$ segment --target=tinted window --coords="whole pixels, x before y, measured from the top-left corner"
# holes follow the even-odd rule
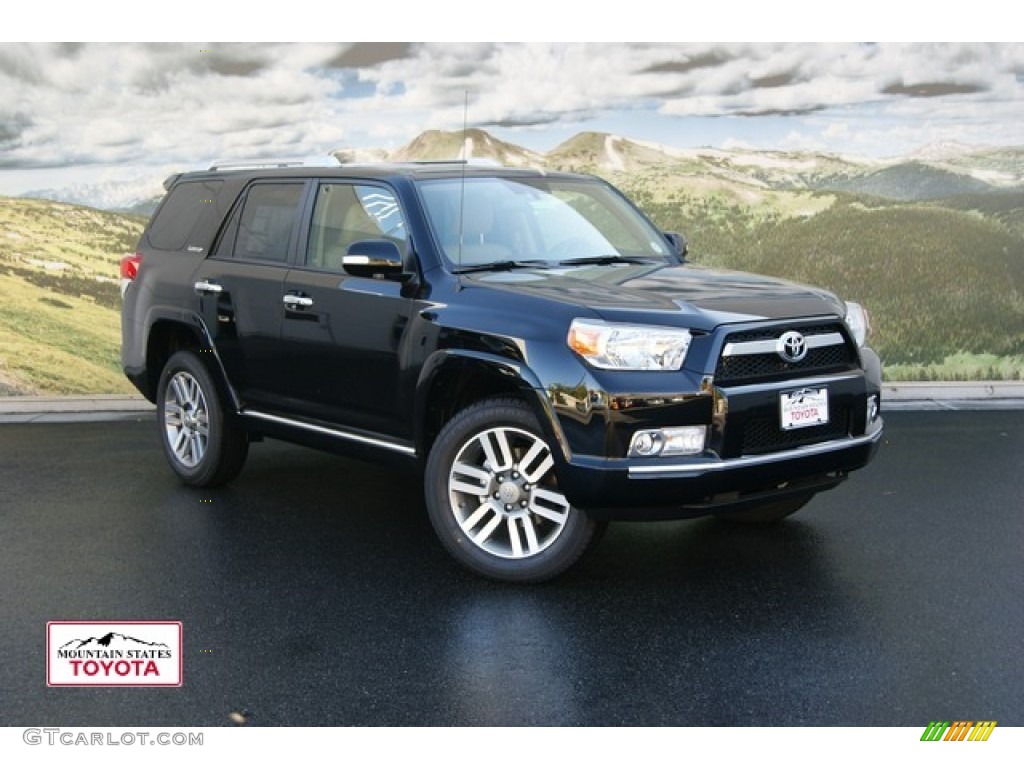
[[[218,215],[215,202],[223,182],[219,180],[205,180],[181,183],[174,187],[159,209],[148,230],[147,237],[152,247],[162,250],[181,250],[190,245],[204,248],[208,247],[208,242],[192,243],[193,232],[209,230],[207,219],[212,220]]]
[[[388,239],[401,245],[406,240],[406,231],[402,214],[394,194],[384,187],[338,183],[320,184],[314,209],[306,256],[306,264],[311,267],[335,270],[342,270],[342,259],[350,245],[358,241]]]
[[[250,188],[243,203],[234,244],[233,255],[238,258],[248,258],[286,262],[304,186],[300,183],[284,184],[256,184]]]

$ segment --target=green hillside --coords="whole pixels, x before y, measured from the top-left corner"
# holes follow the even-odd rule
[[[823,184],[823,188],[838,191],[844,191],[904,201],[919,200],[931,200],[990,191],[991,185],[970,176],[919,163],[907,163],[882,169],[866,175],[829,181]]]
[[[1011,231],[1019,239],[1024,240],[1024,191],[1002,191],[984,194],[962,195],[934,202],[934,206],[969,212],[994,219]]]
[[[121,256],[134,251],[145,219],[41,200],[0,198],[0,295],[4,304],[0,316],[0,395],[118,393],[134,391],[121,371],[119,358],[120,338],[118,267]]]
[[[1020,378],[1024,358],[1024,238],[1013,224],[1024,204],[1018,193],[1015,209],[1004,200],[999,213],[981,211],[961,199],[958,207],[920,203],[906,204],[846,196],[828,196],[829,204],[813,215],[793,216],[778,206],[749,209],[720,196],[707,198],[682,195],[668,201],[645,200],[644,207],[661,228],[685,232],[692,244],[690,256],[700,263],[768,274],[820,286],[869,307],[874,327],[873,345],[890,368],[915,379],[913,366],[929,366],[919,377],[936,377],[947,358],[956,358],[960,369],[950,368],[943,377]],[[976,370],[961,370],[972,355],[985,362]]]

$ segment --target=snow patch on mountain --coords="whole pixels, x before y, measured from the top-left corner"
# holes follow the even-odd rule
[[[808,171],[813,170],[819,166],[819,160],[813,156],[799,158],[776,155],[742,154],[736,153],[729,158],[734,165],[795,171]]]
[[[990,169],[972,169],[967,173],[972,177],[997,187],[1004,186],[1004,187],[1015,186],[1021,183],[1021,174],[1016,174]]]
[[[694,158],[703,151],[702,149],[686,148],[681,148],[650,141],[632,139],[628,140],[634,145],[657,152],[672,158],[677,158],[681,159]]]
[[[954,157],[970,154],[975,150],[972,147],[952,141],[948,141],[930,144],[922,147],[907,155],[905,159],[925,161],[932,160],[943,160]]]
[[[377,148],[345,148],[331,151],[329,154],[337,158],[339,162],[346,164],[367,164],[387,161],[389,154],[388,150]]]
[[[107,210],[128,210],[137,205],[163,195],[162,177],[138,177],[130,179],[105,181],[97,184],[75,184],[60,188],[36,190],[25,193],[23,197],[52,200]]]
[[[611,170],[622,171],[626,170],[626,164],[621,154],[619,154],[615,147],[615,142],[621,140],[619,136],[609,135],[605,138],[604,148],[606,157],[606,164]]]

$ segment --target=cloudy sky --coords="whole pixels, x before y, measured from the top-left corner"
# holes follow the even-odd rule
[[[301,156],[347,147],[399,147],[427,128],[460,130],[467,91],[470,123],[509,141],[545,152],[580,130],[604,131],[672,145],[820,150],[870,156],[895,156],[937,142],[989,145],[1024,145],[1024,43],[759,43],[737,44],[699,43],[448,43],[146,43],[72,44],[0,43],[0,194],[142,176],[229,158]]]

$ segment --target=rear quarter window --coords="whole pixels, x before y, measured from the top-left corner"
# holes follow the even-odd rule
[[[191,247],[201,248],[204,252],[209,246],[209,242],[219,223],[218,200],[223,182],[220,178],[180,183],[172,188],[167,198],[159,208],[147,231],[148,243],[157,250],[178,251]]]

